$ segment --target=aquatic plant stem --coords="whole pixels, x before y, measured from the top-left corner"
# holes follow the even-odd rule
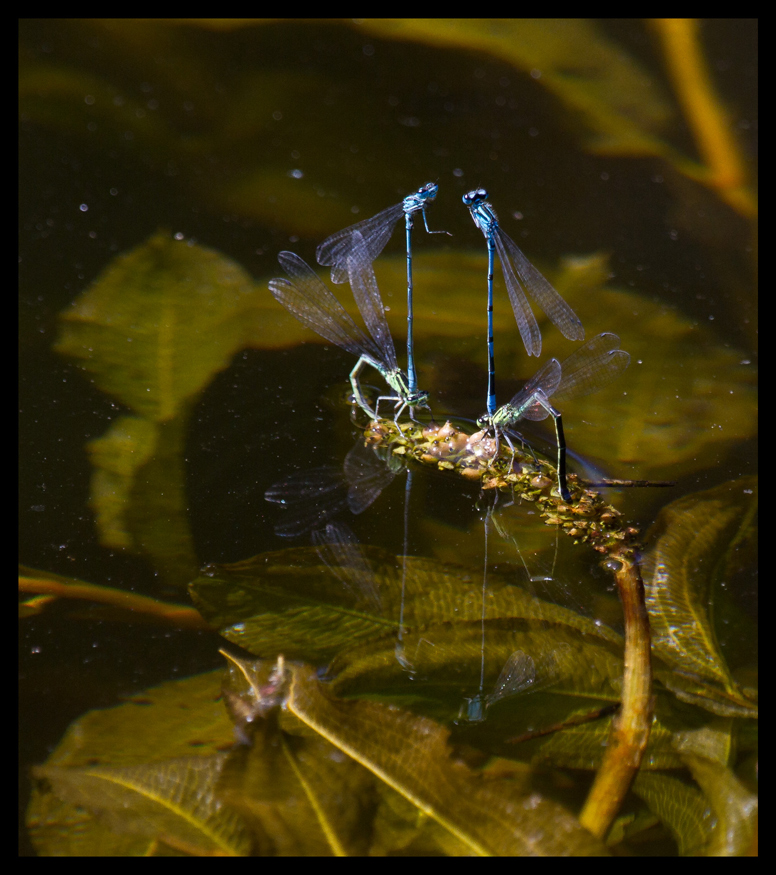
[[[717,190],[721,198],[740,214],[751,219],[757,214],[757,201],[748,184],[747,172],[723,105],[715,90],[698,36],[699,22],[695,19],[677,19],[653,19],[652,24],[660,39],[673,85],[695,139],[698,150],[707,166],[706,184]]]
[[[210,629],[208,625],[197,610],[189,606],[168,603],[122,590],[78,581],[69,582],[62,578],[36,577],[19,575],[19,591],[58,598],[64,598],[84,600],[110,606],[137,615],[179,628],[198,629]]]
[[[625,637],[623,685],[620,711],[614,716],[606,750],[580,816],[580,821],[594,836],[603,839],[610,827],[640,765],[648,740],[653,708],[649,621],[645,601],[644,587],[636,555],[630,548],[619,548],[610,553],[608,562],[614,571],[619,597],[623,608]]]
[[[365,432],[366,444],[386,446],[421,463],[455,471],[471,480],[479,481],[484,489],[497,489],[534,503],[544,523],[557,527],[577,543],[587,543],[605,558],[604,563],[614,574],[624,617],[624,663],[620,709],[613,719],[607,747],[580,817],[581,824],[599,839],[605,836],[622,803],[643,756],[649,736],[652,714],[652,678],[650,656],[650,631],[643,584],[637,558],[637,530],[624,525],[619,512],[594,491],[583,489],[574,474],[568,477],[571,501],[564,500],[555,490],[556,470],[548,463],[513,447],[502,455],[484,430],[472,436],[458,430],[449,423],[421,428],[414,424],[399,426],[394,422],[382,420],[371,423]]]

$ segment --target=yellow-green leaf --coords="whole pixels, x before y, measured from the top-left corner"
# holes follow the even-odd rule
[[[418,641],[427,629],[437,624],[443,629],[451,624],[474,628],[482,619],[481,579],[467,569],[414,557],[401,558],[375,547],[360,547],[370,577],[364,583],[371,587],[366,594],[356,586],[347,587],[315,548],[298,548],[268,553],[232,565],[210,566],[189,586],[196,605],[203,615],[223,636],[258,656],[273,657],[279,653],[316,664],[331,660],[337,653],[371,645],[384,656],[374,658],[390,664],[389,672],[397,671],[393,654],[402,617],[406,635]],[[488,620],[527,620],[567,627],[606,644],[615,652],[621,646],[619,636],[612,630],[570,610],[548,603],[508,584],[509,580],[494,572],[489,577]],[[402,574],[405,578],[403,609],[402,604]]]
[[[717,819],[711,832],[707,853],[711,856],[742,856],[750,854],[757,830],[758,802],[756,795],[746,788],[727,763],[731,740],[731,721],[718,719],[715,725],[700,731],[687,731],[677,734],[676,747],[695,780],[709,801]]]
[[[671,674],[657,675],[680,697],[723,714],[732,713],[752,716],[756,715],[756,706],[743,692],[730,672],[718,643],[713,618],[715,586],[719,584],[720,563],[755,507],[756,481],[748,478],[677,500],[662,511],[650,534],[653,545],[646,553],[644,563],[645,588],[655,653],[674,670]]]
[[[677,842],[680,856],[696,856],[704,853],[716,823],[716,819],[705,796],[697,787],[677,776],[661,773],[641,770],[636,777],[632,788],[669,829]]]
[[[76,360],[91,376],[96,386],[147,419],[162,423],[177,416],[184,405],[199,394],[217,373],[227,367],[233,355],[246,345],[255,324],[251,317],[258,292],[243,269],[217,252],[179,240],[160,232],[136,249],[115,259],[61,316],[61,330],[56,350]]]
[[[270,662],[250,661],[225,654],[230,663],[224,694],[236,721],[237,734],[242,743],[235,748],[221,777],[218,794],[253,825],[257,851],[263,855],[362,855],[367,852],[376,802],[373,775],[353,760],[344,756],[326,740],[296,722],[289,728],[287,719],[282,730],[278,724],[278,707],[285,691],[285,671],[282,659],[274,668]]]
[[[330,697],[312,670],[294,667],[286,706],[296,717],[377,776],[476,855],[523,855],[602,854],[605,850],[563,807],[537,793],[526,795],[509,782],[487,782],[451,756],[447,730],[434,722],[390,706],[365,701],[343,702]]]
[[[249,836],[241,816],[223,805],[215,791],[227,753],[207,757],[193,757],[126,767],[88,766],[67,769],[43,766],[35,770],[37,781],[44,781],[58,798],[70,804],[87,810],[114,833],[141,836],[196,855],[243,855],[250,847]]]
[[[188,510],[184,484],[185,474],[183,463],[186,417],[182,415],[171,421],[159,423],[136,417],[120,416],[102,437],[90,442],[88,446],[93,467],[90,504],[94,511],[101,543],[106,546],[127,549],[147,557],[167,585],[185,587],[196,573],[198,565],[188,522]]]
[[[120,548],[133,547],[134,543],[126,516],[130,505],[130,496],[136,472],[145,465],[153,455],[157,439],[157,425],[148,419],[124,416],[115,421],[103,436],[90,442],[88,447],[93,468],[90,500],[102,544],[107,547]]]
[[[233,741],[232,727],[219,696],[221,671],[160,685],[119,706],[87,713],[72,725],[45,765],[36,769],[37,787],[29,806],[27,820],[33,842],[41,855],[113,855],[158,853],[162,847],[185,853],[245,854],[250,848],[250,837],[240,816],[224,806],[214,792],[227,754],[222,753]]]

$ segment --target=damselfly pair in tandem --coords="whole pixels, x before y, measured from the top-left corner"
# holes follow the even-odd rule
[[[429,230],[425,208],[437,196],[438,186],[429,182],[399,203],[366,220],[334,234],[317,248],[318,262],[330,266],[333,282],[349,281],[369,336],[356,325],[339,301],[302,259],[290,252],[281,252],[279,260],[291,279],[274,279],[269,284],[274,297],[305,325],[359,358],[349,377],[356,403],[373,419],[378,418],[380,401],[395,402],[394,420],[407,408],[413,420],[416,408],[428,408],[428,393],[417,388],[413,343],[413,283],[411,234],[414,214],[420,210],[428,233],[448,233]],[[544,365],[506,405],[496,408],[492,313],[494,256],[498,253],[510,301],[528,354],[540,355],[541,334],[527,298],[526,291],[568,339],[583,340],[584,330],[579,318],[547,280],[533,266],[501,227],[483,188],[464,194],[463,201],[486,239],[488,254],[488,383],[486,412],[477,423],[498,443],[501,435],[511,448],[510,435],[520,420],[539,420],[551,415],[555,424],[558,459],[558,488],[562,498],[568,499],[565,470],[565,441],[561,413],[548,402],[553,394],[556,400],[592,393],[606,385],[627,367],[630,356],[619,348],[619,337],[608,332],[595,336],[561,364],[554,358]],[[400,370],[372,264],[386,245],[398,220],[405,216],[408,308],[408,372]],[[395,394],[378,397],[373,410],[363,394],[359,377],[365,363],[379,371]]]

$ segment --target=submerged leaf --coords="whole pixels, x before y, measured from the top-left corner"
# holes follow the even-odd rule
[[[39,854],[117,855],[159,853],[158,843],[185,853],[247,853],[251,839],[240,816],[225,808],[214,792],[226,755],[221,751],[232,743],[232,727],[217,694],[221,671],[160,685],[118,707],[89,712],[73,724],[45,765],[37,769],[38,787],[29,805],[27,823]]]
[[[730,672],[717,640],[713,611],[716,588],[724,584],[724,560],[755,505],[755,482],[748,479],[682,498],[663,510],[650,535],[654,546],[646,553],[643,565],[646,596],[652,631],[653,649],[675,672],[658,675],[679,697],[721,714],[756,715],[756,706],[744,693]]]
[[[158,233],[136,249],[115,259],[61,316],[61,330],[56,350],[75,359],[91,374],[96,386],[147,419],[162,423],[177,416],[184,405],[203,391],[215,374],[228,366],[233,355],[246,345],[255,324],[251,318],[258,292],[249,276],[238,265],[213,250],[172,239],[166,233]]]
[[[376,805],[373,776],[355,761],[342,755],[325,739],[311,732],[299,733],[297,726],[278,726],[278,707],[283,697],[288,673],[281,657],[276,666],[266,661],[248,661],[225,654],[230,662],[230,676],[223,690],[234,713],[250,713],[250,720],[235,724],[241,746],[236,747],[221,778],[218,794],[251,822],[257,837],[257,851],[264,855],[338,855],[363,854],[367,851],[371,822]]]
[[[697,856],[704,853],[713,831],[716,821],[707,799],[697,787],[676,776],[641,770],[633,783],[633,791],[644,800],[650,808],[670,830],[677,843],[680,855],[685,856]]]
[[[93,471],[92,475],[90,503],[95,515],[101,543],[106,547],[121,548],[133,547],[134,543],[126,516],[130,506],[130,496],[136,474],[151,458],[156,446],[158,429],[155,423],[144,418],[123,416],[110,425],[108,432],[88,445]]]
[[[243,855],[250,849],[249,836],[241,817],[222,803],[215,791],[227,754],[219,754],[208,757],[194,757],[126,767],[84,766],[74,768],[40,767],[35,770],[36,778],[45,782],[59,799],[90,812],[113,832],[142,836],[194,854]]]
[[[548,718],[544,702],[538,714],[529,709],[510,710],[510,701],[534,689],[549,689],[556,694],[549,720],[554,722],[591,707],[619,702],[622,671],[622,642],[618,635],[606,626],[523,591],[495,572],[489,575],[485,625],[482,621],[482,581],[462,568],[412,557],[403,560],[376,548],[360,548],[369,571],[363,592],[348,586],[315,549],[301,548],[269,553],[236,565],[213,567],[191,585],[193,599],[207,620],[227,638],[256,654],[271,657],[280,653],[325,667],[333,694],[344,696],[388,695],[399,701],[411,696],[416,706],[450,721],[478,695],[486,711],[512,713],[512,724],[500,723],[497,736],[518,734],[534,721]],[[531,680],[491,693],[505,666],[518,650],[535,668]],[[596,739],[596,754],[603,750],[600,739]],[[402,606],[402,572],[404,576],[404,600]]]
[[[126,703],[111,708],[91,710],[70,727],[47,764],[60,767],[93,764],[117,766],[134,765],[151,761],[186,757],[195,752],[205,756],[218,753],[233,742],[232,726],[220,698],[220,684],[223,674],[221,670],[183,679],[166,682],[131,697]]]
[[[374,547],[361,547],[365,581],[360,591],[345,574],[313,548],[298,548],[265,554],[230,566],[212,566],[191,585],[192,596],[205,617],[225,637],[258,655],[273,657],[280,653],[324,667],[332,694],[349,697],[387,697],[396,702],[412,701],[415,709],[451,722],[458,716],[457,737],[503,754],[560,766],[589,769],[597,767],[607,743],[610,719],[578,723],[589,712],[620,702],[623,640],[607,626],[530,594],[511,584],[513,577],[489,571],[483,627],[482,578],[456,566],[413,557],[400,558]],[[681,767],[681,761],[672,744],[677,721],[667,696],[661,693],[644,766],[651,769]],[[517,651],[534,667],[530,682],[510,676],[499,686],[506,665],[513,665]],[[401,606],[402,569],[405,574],[404,610]],[[548,734],[531,735],[545,727],[556,727]]]
[[[414,696],[428,695],[432,698],[455,698],[476,694],[483,669],[483,636],[485,641],[484,676],[489,705],[508,699],[510,694],[492,693],[506,665],[518,650],[538,666],[535,682],[538,688],[549,687],[562,695],[588,697],[609,702],[619,701],[622,666],[621,646],[578,630],[566,623],[515,616],[485,621],[484,632],[480,619],[442,622],[405,630],[400,652],[395,637],[384,638],[345,650],[331,662],[327,674],[332,680],[332,687],[340,695],[364,695],[374,691],[406,693],[409,669]]]
[[[711,834],[707,854],[715,856],[742,856],[749,853],[756,836],[758,805],[757,797],[746,788],[728,765],[731,740],[731,720],[717,720],[714,725],[699,731],[689,731],[677,734],[676,746],[689,770],[709,801],[718,819]]]
[[[357,854],[414,851],[479,854],[593,854],[606,852],[563,807],[537,793],[526,774],[518,780],[478,773],[453,758],[446,729],[433,721],[375,702],[343,702],[335,699],[309,666],[231,659],[233,671],[227,688],[233,700],[240,697],[257,717],[241,729],[242,742],[233,746],[224,743],[230,724],[216,696],[218,672],[166,684],[123,706],[87,714],[74,724],[47,764],[36,770],[38,788],[28,811],[28,825],[39,853],[65,855],[246,854]],[[196,744],[203,755],[190,754]]]
[[[375,653],[384,653],[392,673],[395,669],[392,655],[402,619],[405,633],[418,641],[429,628],[438,625],[441,630],[460,624],[473,628],[482,620],[481,580],[466,569],[415,557],[397,557],[377,547],[361,547],[366,570],[360,572],[361,590],[333,570],[331,561],[314,548],[298,548],[268,553],[232,565],[210,566],[189,586],[193,599],[209,623],[228,639],[258,656],[272,657],[279,653],[316,664],[328,663],[336,654],[374,646]],[[520,619],[558,624],[610,644],[616,652],[621,638],[611,630],[569,610],[543,601],[525,592],[494,572],[489,578],[488,621]],[[494,680],[507,656],[518,647],[511,647],[495,669]],[[405,578],[403,608],[402,603],[402,574]]]
[[[432,721],[389,706],[367,701],[344,702],[331,698],[309,668],[294,668],[286,707],[298,718],[338,748],[371,771],[449,833],[473,855],[527,855],[602,854],[605,850],[564,808],[537,793],[526,795],[508,781],[483,781],[478,774],[452,759],[447,730]]]
[[[545,694],[517,699],[511,704],[505,705],[502,712],[490,714],[484,726],[485,740],[493,744],[500,755],[518,757],[523,761],[554,768],[597,769],[611,740],[612,709],[599,716],[601,698],[587,697],[575,694],[575,688],[568,686],[552,687]],[[677,717],[672,698],[659,689],[656,696],[656,703],[647,746],[641,764],[641,770],[682,768],[682,760],[674,746]]]
[[[114,421],[105,435],[89,443],[88,447],[93,467],[90,504],[95,513],[100,540],[104,546],[128,549],[146,556],[167,585],[185,586],[196,572],[197,562],[189,526],[183,462],[186,417],[181,416],[164,424],[137,417],[122,416]]]

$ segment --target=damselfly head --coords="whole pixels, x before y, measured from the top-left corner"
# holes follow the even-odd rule
[[[407,399],[408,406],[413,407],[419,406],[420,407],[428,407],[427,403],[429,396],[429,391],[422,390],[417,392],[410,394]]]
[[[477,419],[477,424],[479,428],[483,429],[487,429],[491,427],[492,423],[492,418],[490,414],[485,414]]]
[[[462,199],[464,204],[468,207],[470,207],[486,200],[488,196],[487,191],[482,187],[464,194]]]

